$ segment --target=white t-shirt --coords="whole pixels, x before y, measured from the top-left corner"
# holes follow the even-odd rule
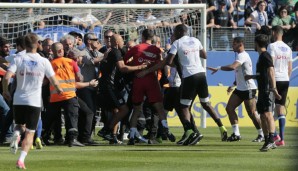
[[[269,44],[267,49],[268,53],[272,56],[273,60],[274,67],[275,71],[275,75],[276,81],[289,81],[288,70],[288,63],[292,61],[292,51],[290,47],[282,41],[276,41],[276,42]]]
[[[70,21],[75,22],[85,23],[89,26],[93,24],[99,20],[94,16],[91,14],[86,14],[84,15],[79,15],[73,16],[72,20]]]
[[[185,78],[193,75],[198,73],[205,72],[205,68],[203,68],[200,56],[200,52],[203,48],[203,47],[200,41],[196,38],[187,36],[183,36],[183,37],[173,42],[169,53],[176,55],[178,52],[178,58],[180,66],[182,70],[182,77]]]
[[[245,80],[245,75],[253,75],[252,64],[252,63],[251,59],[249,55],[246,51],[240,52],[242,53],[237,54],[236,61],[240,63],[241,65],[238,67],[237,67],[235,71],[236,75],[237,90],[244,91],[253,89],[257,89],[256,85],[253,79]]]
[[[27,53],[25,54],[17,55],[11,63],[8,70],[16,74],[17,82],[17,87],[14,95],[14,99],[13,104],[16,105],[25,105],[37,107],[41,107],[41,93],[44,76],[49,77],[47,78],[54,76],[55,74],[51,65],[48,59],[42,57],[37,53]]]
[[[260,26],[268,25],[268,16],[266,12],[267,11],[260,12],[257,10],[253,11],[251,14],[252,18],[252,22],[256,22],[260,24]],[[251,27],[252,29],[252,33],[255,33],[256,31],[256,25],[254,24],[253,23]]]
[[[159,19],[158,21],[157,18],[155,16],[151,15],[147,18],[146,18],[143,16],[139,16],[136,21],[138,23],[150,25],[153,25],[157,23],[160,23]]]

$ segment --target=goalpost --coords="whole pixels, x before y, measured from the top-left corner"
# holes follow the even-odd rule
[[[59,41],[62,36],[72,31],[84,34],[88,32],[95,32],[103,44],[103,32],[109,29],[123,36],[124,41],[133,40],[139,42],[141,41],[140,33],[146,28],[152,28],[161,41],[161,46],[164,47],[170,43],[170,37],[173,32],[173,28],[180,23],[186,23],[189,27],[189,35],[199,39],[206,50],[206,19],[207,13],[205,4],[166,4],[162,5],[156,4],[63,4],[41,3],[0,3],[0,36],[9,40],[13,46],[16,38],[30,32],[34,32],[44,38],[50,38],[55,41]],[[206,111],[201,113],[201,127],[206,128]],[[202,60],[203,66],[206,67],[206,60]]]

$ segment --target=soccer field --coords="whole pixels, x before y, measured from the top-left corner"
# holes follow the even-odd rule
[[[295,171],[298,167],[298,128],[286,128],[286,146],[275,149],[268,152],[258,152],[263,143],[254,143],[250,141],[257,136],[255,128],[240,128],[242,139],[240,142],[221,142],[218,128],[212,127],[200,130],[204,136],[203,140],[195,146],[178,146],[173,143],[164,141],[161,145],[144,145],[129,146],[125,145],[115,146],[109,146],[106,142],[100,141],[102,145],[97,147],[74,147],[70,148],[66,146],[51,146],[45,147],[41,150],[31,150],[25,161],[27,170],[35,170],[40,171],[44,170],[59,171],[72,170],[70,171],[111,170],[127,170],[131,171],[138,170],[155,170],[159,171],[172,170],[184,171],[195,170],[213,170],[229,171],[246,170],[253,171],[257,170],[268,171],[282,170],[289,171]],[[0,171],[15,170],[15,163],[20,154],[20,149],[16,155],[11,154],[8,147],[0,147]],[[182,128],[172,128],[171,130],[179,139],[182,134]],[[102,140],[98,137],[95,137],[96,140]],[[231,128],[228,128],[229,131],[231,132]]]

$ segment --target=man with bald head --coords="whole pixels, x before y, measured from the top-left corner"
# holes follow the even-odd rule
[[[64,108],[64,114],[66,125],[66,131],[67,139],[69,147],[76,146],[85,146],[78,141],[77,142],[78,130],[78,114],[79,106],[78,101],[76,95],[76,74],[79,70],[77,63],[71,59],[63,57],[64,53],[63,45],[59,42],[52,44],[52,50],[54,59],[51,62],[53,68],[56,74],[55,77],[59,81],[60,85],[63,90],[63,94],[58,94],[53,88],[53,86],[50,86],[50,90],[51,94],[50,97],[50,101],[45,119],[46,123],[44,125],[45,135],[47,135],[50,129],[51,125],[55,119],[60,119],[61,113],[61,109]]]
[[[127,50],[129,50],[136,45],[136,42],[132,40],[131,40],[127,42],[126,46]]]
[[[124,46],[124,42],[122,37],[118,34],[114,34],[111,38],[111,50],[108,55],[104,62],[100,63],[100,68],[102,75],[100,79],[99,89],[101,96],[105,99],[101,99],[101,105],[106,109],[112,111],[113,115],[113,118],[108,127],[110,134],[109,134],[110,144],[118,144],[122,142],[118,141],[116,136],[117,130],[117,123],[129,112],[128,108],[126,104],[128,94],[126,86],[126,81],[123,77],[122,73],[119,71],[126,72],[131,72],[135,71],[140,70],[146,67],[146,65],[132,66],[126,66],[123,61],[124,51],[122,50]]]

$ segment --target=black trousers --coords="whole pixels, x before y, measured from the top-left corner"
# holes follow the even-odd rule
[[[78,126],[78,133],[79,131],[78,139],[83,142],[85,142],[91,139],[92,130],[93,126],[92,128],[94,114],[90,108],[88,106],[82,99],[78,98],[78,102],[80,107],[79,109]]]
[[[57,120],[61,119],[61,109],[65,110],[64,111],[65,122],[65,126],[67,133],[67,134],[71,141],[71,139],[77,138],[78,130],[78,115],[79,105],[77,97],[75,97],[70,99],[58,102],[55,102],[49,103],[48,109],[45,116],[44,117],[43,123],[44,133],[47,134],[49,133],[51,126],[55,120]]]

